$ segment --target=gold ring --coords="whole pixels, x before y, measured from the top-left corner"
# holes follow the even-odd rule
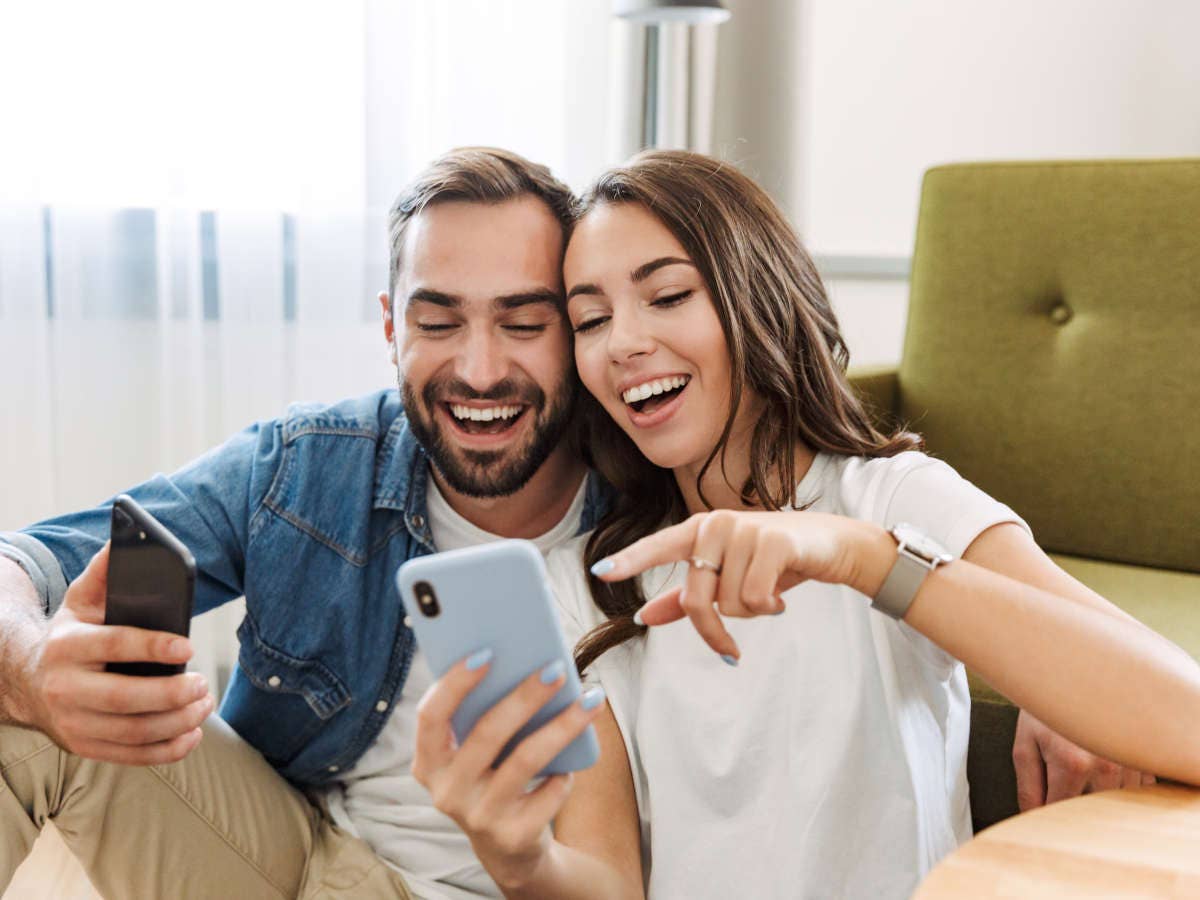
[[[721,566],[706,559],[697,556],[693,556],[688,560],[691,567],[700,570],[708,570],[719,576],[721,573]]]

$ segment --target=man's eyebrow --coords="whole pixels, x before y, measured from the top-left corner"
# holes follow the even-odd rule
[[[509,311],[535,304],[548,304],[553,306],[556,310],[561,308],[564,302],[561,294],[549,289],[541,289],[500,296],[493,299],[492,305],[499,310]]]
[[[417,288],[408,295],[408,303],[423,302],[446,308],[459,308],[462,304],[461,299],[443,292],[425,288]]]
[[[694,268],[694,263],[690,260],[685,258],[669,257],[661,257],[640,266],[631,273],[631,279],[635,284],[643,281],[656,271],[667,266],[681,264],[692,266]]]

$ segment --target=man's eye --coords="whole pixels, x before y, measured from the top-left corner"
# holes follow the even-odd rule
[[[511,324],[504,327],[507,331],[520,334],[535,334],[544,332],[548,326],[544,324]]]
[[[418,323],[417,327],[421,332],[428,333],[438,333],[447,331],[453,329],[456,325],[448,323]]]
[[[583,334],[595,330],[608,320],[609,316],[597,316],[579,323],[573,329],[576,334]]]
[[[682,302],[692,295],[693,291],[690,289],[674,294],[658,298],[652,301],[651,305],[657,307],[670,307]]]

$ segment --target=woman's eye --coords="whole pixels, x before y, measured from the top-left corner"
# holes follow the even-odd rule
[[[574,326],[573,331],[577,334],[583,334],[595,330],[610,318],[606,316],[597,316],[581,322]]]
[[[682,302],[692,295],[693,291],[689,289],[678,293],[658,298],[652,301],[651,305],[657,307],[670,307]]]

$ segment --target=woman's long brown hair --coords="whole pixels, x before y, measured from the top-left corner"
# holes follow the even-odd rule
[[[795,460],[798,447],[841,455],[885,457],[922,446],[920,436],[901,430],[886,434],[876,427],[845,377],[849,354],[816,268],[782,213],[762,189],[732,165],[706,156],[680,151],[646,151],[603,175],[581,201],[577,221],[599,205],[631,203],[643,205],[675,236],[699,270],[712,298],[727,342],[731,369],[730,413],[720,439],[708,457],[697,481],[723,456],[746,387],[762,401],[762,412],[751,434],[750,476],[741,489],[743,503],[776,511],[792,503],[797,484]],[[615,487],[616,500],[590,537],[584,554],[587,568],[638,539],[683,519],[687,512],[673,472],[653,465],[589,393],[581,399],[578,437],[585,460]],[[608,584],[588,575],[593,599],[609,620],[586,634],[575,649],[575,661],[581,673],[604,652],[645,631],[631,619],[645,601],[637,578]]]

